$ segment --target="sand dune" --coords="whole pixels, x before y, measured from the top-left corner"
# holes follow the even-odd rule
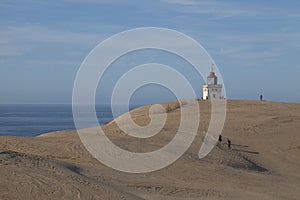
[[[60,131],[46,134],[36,137],[0,137],[0,199],[255,199],[300,199],[300,172],[300,104],[229,100],[226,121],[222,135],[231,139],[233,148],[228,149],[225,142],[218,143],[210,154],[199,161],[198,154],[210,117],[210,102],[199,101],[201,113],[201,120],[198,133],[192,145],[184,155],[174,163],[164,169],[149,173],[139,174],[122,173],[111,169],[102,164],[91,156],[80,141],[76,131]],[[116,144],[124,149],[136,152],[146,152],[155,150],[165,145],[174,137],[180,120],[180,111],[178,102],[168,102],[162,104],[167,111],[167,122],[160,133],[147,139],[138,139],[130,137],[118,128],[114,120],[103,127],[108,137]],[[131,116],[138,125],[146,125],[150,120],[148,114],[150,106],[145,106],[131,111]],[[153,114],[160,113],[156,110]]]

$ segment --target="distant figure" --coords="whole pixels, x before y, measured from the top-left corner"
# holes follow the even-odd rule
[[[260,101],[264,100],[263,99],[263,95],[260,95]]]
[[[220,133],[218,141],[221,142],[222,142],[222,135]]]
[[[227,140],[228,148],[231,148],[231,141],[228,137]]]

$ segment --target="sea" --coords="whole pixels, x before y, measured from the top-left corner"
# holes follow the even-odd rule
[[[66,130],[76,130],[73,118],[72,109],[72,104],[0,104],[0,136],[37,136],[41,134],[55,131]],[[102,125],[114,119],[113,117],[110,105],[96,105],[95,108],[98,119],[99,124]],[[139,107],[141,105],[130,105],[129,110]],[[123,109],[118,111],[119,115],[127,111]]]

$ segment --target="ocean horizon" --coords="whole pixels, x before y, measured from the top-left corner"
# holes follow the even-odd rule
[[[68,130],[76,130],[73,118],[72,108],[72,104],[0,104],[0,136],[37,136],[46,133],[55,131]],[[99,124],[102,125],[114,119],[113,117],[110,105],[99,105],[101,104],[95,106]],[[126,112],[126,110],[120,108],[118,111],[118,116]],[[141,105],[130,105],[129,110],[139,107]]]

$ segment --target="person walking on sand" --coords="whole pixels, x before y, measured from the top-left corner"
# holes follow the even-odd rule
[[[227,143],[229,150],[231,147],[231,141],[228,137],[227,139]]]
[[[260,97],[260,101],[264,100],[263,99],[263,95],[261,93]]]
[[[218,140],[220,142],[222,142],[222,135],[220,133]]]

